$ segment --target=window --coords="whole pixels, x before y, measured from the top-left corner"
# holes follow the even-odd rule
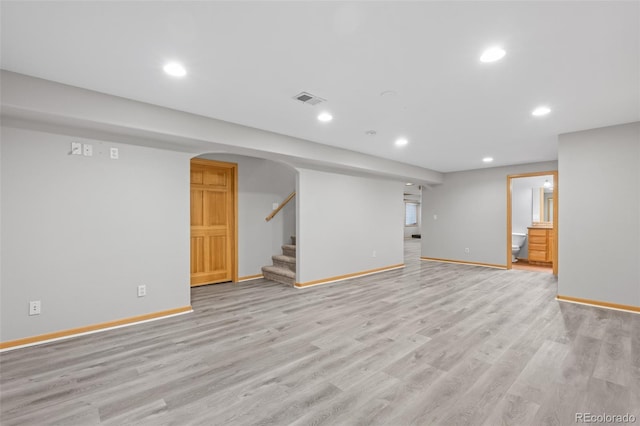
[[[418,222],[418,208],[419,204],[415,202],[405,202],[405,226],[417,226]]]

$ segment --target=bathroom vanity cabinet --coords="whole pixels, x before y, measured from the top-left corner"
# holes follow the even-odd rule
[[[528,230],[528,260],[530,264],[552,265],[553,261],[554,235],[553,228],[529,227]]]

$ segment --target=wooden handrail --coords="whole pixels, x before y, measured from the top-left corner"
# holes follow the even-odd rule
[[[296,192],[294,191],[274,210],[265,219],[267,222],[271,220],[296,194]]]

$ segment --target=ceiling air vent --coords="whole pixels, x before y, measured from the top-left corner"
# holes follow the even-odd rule
[[[303,103],[310,105],[316,105],[327,100],[324,99],[306,92],[301,92],[293,97],[293,99],[295,99]]]

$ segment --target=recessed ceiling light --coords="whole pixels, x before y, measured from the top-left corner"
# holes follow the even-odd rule
[[[332,121],[333,117],[330,113],[324,112],[320,114],[317,117],[319,121],[324,122],[328,122]]]
[[[378,133],[377,132],[376,130],[369,130],[365,131],[365,134],[369,136],[374,136]]]
[[[480,59],[481,62],[488,63],[497,61],[501,59],[506,55],[506,51],[500,47],[493,47],[484,51],[481,56]]]
[[[404,146],[408,144],[408,140],[405,138],[400,138],[396,140],[395,143],[396,146]]]
[[[551,110],[549,107],[545,106],[539,106],[533,110],[531,114],[534,116],[543,116],[548,114],[552,111]]]
[[[481,160],[485,163],[489,163],[493,162],[494,159],[491,157],[485,157]]]
[[[414,184],[409,182],[404,184],[407,186],[413,186]]]
[[[168,74],[175,77],[182,77],[186,75],[186,69],[180,64],[176,62],[170,62],[172,63],[167,63],[163,68],[164,72]]]
[[[389,97],[394,96],[398,93],[392,90],[387,90],[380,93],[380,96],[385,97]]]

